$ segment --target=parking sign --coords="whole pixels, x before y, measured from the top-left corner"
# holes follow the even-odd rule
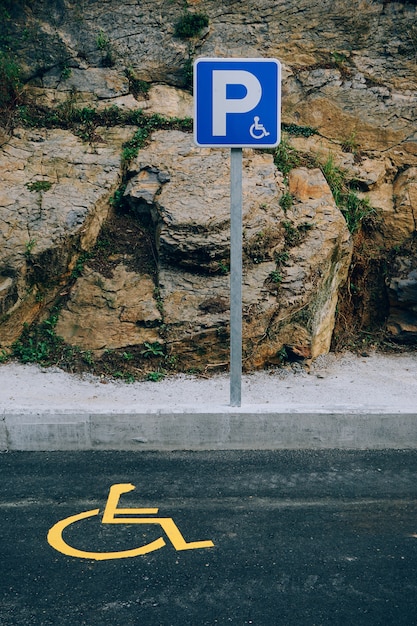
[[[280,99],[281,65],[276,59],[248,58],[200,58],[194,62],[194,134],[196,145],[204,147],[227,147],[231,148],[256,147],[276,147],[280,140]]]

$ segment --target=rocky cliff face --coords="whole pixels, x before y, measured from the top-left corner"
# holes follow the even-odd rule
[[[283,63],[282,117],[284,124],[283,142],[274,154],[244,150],[244,362],[248,369],[281,362],[284,357],[309,359],[329,350],[332,340],[347,340],[347,327],[370,331],[382,328],[397,341],[414,342],[417,331],[416,263],[417,171],[417,10],[414,2],[343,1],[319,3],[268,0],[237,2],[188,1],[119,2],[21,1],[5,3],[1,63],[4,81],[10,80],[11,49],[22,68],[23,94],[15,83],[9,90],[21,106],[14,110],[6,88],[1,93],[4,127],[0,157],[0,349],[8,351],[20,336],[23,324],[46,319],[58,301],[52,331],[82,352],[106,360],[110,352],[141,367],[139,361],[163,356],[164,363],[183,368],[228,364],[229,301],[229,160],[227,151],[196,148],[193,143],[188,119],[192,116],[189,69],[196,56],[276,57]],[[193,32],[178,28],[194,22],[189,15],[206,17]]]

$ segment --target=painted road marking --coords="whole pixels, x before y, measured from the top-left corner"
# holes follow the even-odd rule
[[[214,543],[210,540],[187,542],[176,525],[172,518],[152,517],[122,517],[127,515],[131,516],[154,515],[158,514],[158,508],[117,508],[121,494],[129,492],[136,488],[132,483],[119,483],[111,486],[102,518],[101,524],[149,524],[161,526],[166,535],[177,551],[214,547]],[[69,545],[63,538],[63,532],[70,526],[78,521],[99,515],[100,509],[92,509],[68,517],[56,523],[48,532],[47,541],[54,549],[66,555],[78,558],[98,560],[107,560],[134,557],[146,554],[164,547],[166,543],[163,537],[142,546],[127,550],[110,552],[92,552],[81,550]]]

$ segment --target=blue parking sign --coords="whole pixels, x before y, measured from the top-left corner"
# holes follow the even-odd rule
[[[234,148],[253,147],[276,147],[280,141],[280,109],[281,65],[276,59],[253,58],[200,58],[194,62],[194,134],[196,145],[204,147],[227,147]]]

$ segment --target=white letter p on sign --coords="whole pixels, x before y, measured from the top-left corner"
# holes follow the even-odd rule
[[[262,87],[257,77],[253,74],[245,70],[213,70],[212,75],[213,86],[212,93],[212,132],[213,136],[226,136],[226,121],[228,113],[246,113],[257,107],[262,95]],[[246,88],[246,94],[241,98],[227,98],[227,85],[240,85]]]

